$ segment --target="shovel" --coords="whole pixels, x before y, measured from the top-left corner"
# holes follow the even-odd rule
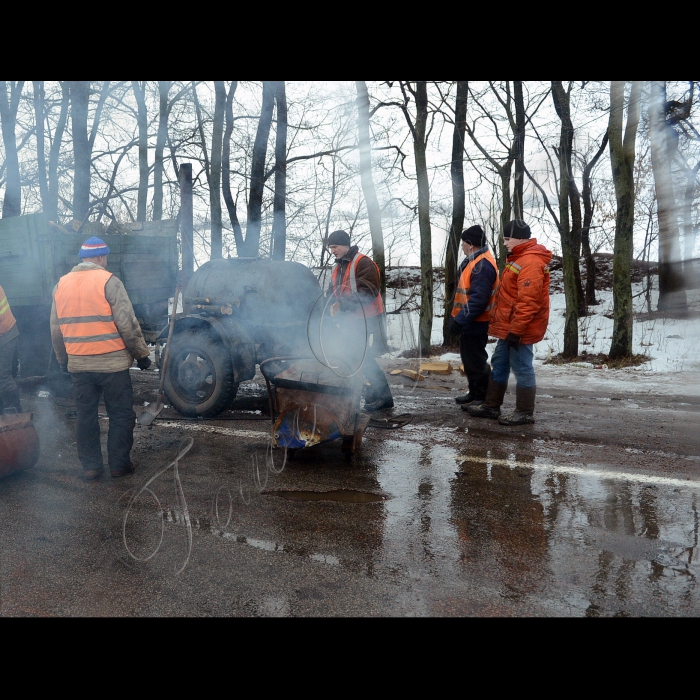
[[[137,421],[139,424],[149,426],[163,409],[164,382],[170,351],[171,339],[173,331],[180,289],[180,285],[178,285],[175,291],[172,314],[170,321],[166,347],[160,370],[160,383],[157,401],[154,405],[150,406],[138,416]]]

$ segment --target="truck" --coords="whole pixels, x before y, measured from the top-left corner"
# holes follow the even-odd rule
[[[254,377],[258,366],[270,358],[290,355],[305,357],[319,354],[318,349],[312,349],[313,340],[317,335],[323,309],[321,288],[313,272],[301,263],[257,258],[225,258],[207,262],[195,271],[184,290],[183,299],[183,313],[176,316],[164,381],[165,394],[174,408],[188,417],[212,417],[230,407],[236,396],[239,384]],[[168,332],[165,328],[158,341],[162,342]]]
[[[50,375],[57,368],[51,342],[49,321],[53,289],[61,276],[67,273],[79,262],[78,253],[83,242],[92,235],[102,238],[110,248],[107,269],[122,281],[131,300],[146,342],[155,343],[168,321],[169,299],[173,296],[178,277],[177,220],[112,224],[106,228],[99,223],[88,221],[74,229],[61,227],[49,221],[44,213],[36,213],[24,216],[0,219],[0,283],[7,296],[20,333],[18,345],[18,373],[21,378]]]
[[[78,252],[85,239],[98,235],[110,248],[107,269],[124,283],[146,342],[155,346],[156,365],[160,368],[172,311],[176,316],[163,388],[172,406],[185,416],[212,417],[232,406],[240,382],[254,378],[258,365],[272,357],[291,355],[311,357],[310,336],[317,335],[322,291],[314,273],[302,263],[255,258],[225,258],[206,262],[193,273],[184,290],[182,304],[171,310],[174,293],[180,277],[176,219],[105,226],[89,221],[74,231],[49,222],[43,212],[0,220],[0,282],[6,294],[20,331],[18,347],[19,377],[48,376],[52,391],[70,394],[70,387],[62,387],[50,336],[50,312],[54,285],[79,262]],[[316,309],[316,326],[311,322]]]

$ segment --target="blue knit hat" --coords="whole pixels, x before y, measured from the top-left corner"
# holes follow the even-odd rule
[[[96,237],[91,237],[83,243],[79,252],[79,258],[85,258],[109,255],[110,250],[104,241]]]

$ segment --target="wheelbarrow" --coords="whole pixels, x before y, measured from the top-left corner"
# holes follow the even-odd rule
[[[360,412],[360,401],[364,380],[359,372],[352,377],[342,363],[332,369],[312,358],[300,357],[278,357],[265,360],[259,367],[266,383],[273,426],[273,446],[287,448],[290,457],[298,450],[342,439],[341,450],[348,457],[360,449],[364,432],[370,420],[369,415]]]
[[[33,467],[37,462],[40,450],[39,440],[32,421],[32,413],[0,414],[0,477]]]

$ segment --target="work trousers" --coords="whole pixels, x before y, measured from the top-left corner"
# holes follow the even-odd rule
[[[130,453],[133,443],[133,433],[136,415],[133,409],[133,391],[128,369],[118,372],[111,373],[97,372],[84,372],[72,373],[73,389],[77,412],[77,447],[79,460],[85,470],[99,470],[103,468],[98,410],[100,398],[103,393],[109,423],[107,445],[109,469],[114,472],[127,468],[131,464]]]
[[[473,398],[481,401],[485,398],[489,380],[490,370],[486,348],[489,322],[473,322],[462,331],[460,338],[460,354],[466,377],[468,381],[469,391]]]
[[[2,403],[0,410],[1,411],[7,408],[14,408],[19,412],[21,411],[20,404],[20,392],[13,375],[13,367],[19,338],[15,337],[0,346],[0,400]]]
[[[507,384],[511,369],[515,375],[518,387],[525,388],[533,388],[537,385],[533,363],[534,353],[532,344],[520,344],[517,350],[509,347],[505,341],[499,339],[491,359],[492,371],[491,377],[493,381],[502,384]]]

